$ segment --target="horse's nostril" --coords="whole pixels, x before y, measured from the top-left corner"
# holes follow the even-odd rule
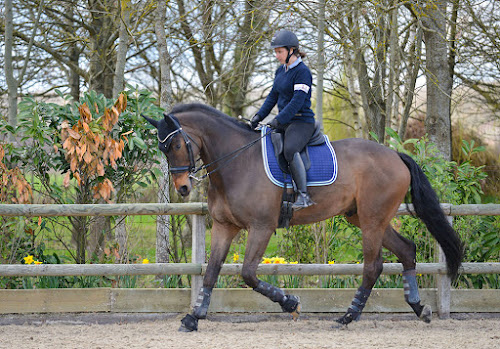
[[[179,188],[179,192],[181,196],[187,196],[189,193],[189,189],[187,185],[184,185]]]

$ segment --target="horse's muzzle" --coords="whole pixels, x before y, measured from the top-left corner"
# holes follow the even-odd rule
[[[174,186],[177,192],[183,197],[185,197],[189,195],[191,191],[192,187],[192,181],[190,177],[188,172],[181,174],[172,174],[172,178]]]
[[[178,191],[180,195],[184,197],[189,195],[190,191],[190,188],[186,185],[182,185],[184,186],[179,187]]]

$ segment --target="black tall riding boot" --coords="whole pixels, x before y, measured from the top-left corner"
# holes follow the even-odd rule
[[[289,164],[289,168],[293,179],[296,184],[298,193],[296,202],[292,206],[293,210],[299,210],[310,206],[315,204],[310,198],[307,192],[307,184],[306,171],[301,157],[298,152],[294,154],[292,161]]]

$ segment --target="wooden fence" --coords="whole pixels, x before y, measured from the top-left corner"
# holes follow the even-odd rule
[[[146,311],[153,308],[157,311],[186,311],[186,304],[177,304],[184,301],[189,291],[192,304],[202,283],[202,277],[206,272],[205,255],[205,215],[208,211],[206,203],[188,203],[184,204],[112,204],[88,205],[0,205],[0,216],[107,216],[130,215],[166,215],[193,214],[192,263],[147,264],[37,265],[0,265],[0,276],[49,276],[158,275],[192,275],[192,290],[118,290],[114,289],[92,290],[0,290],[0,313],[44,311],[99,311],[104,303],[106,311]],[[500,290],[451,290],[444,260],[437,263],[417,263],[417,273],[438,275],[437,290],[422,290],[422,298],[433,304],[442,318],[448,317],[451,311],[473,311],[500,312]],[[313,264],[279,265],[260,265],[257,272],[260,275],[362,275],[363,264],[335,264],[331,265]],[[246,289],[232,292],[217,289],[211,311],[279,311],[265,302],[260,304],[261,300]],[[352,290],[311,290],[301,289],[293,291],[302,295],[304,301],[310,299],[316,306],[309,305],[303,311],[344,311],[352,297]],[[402,290],[378,289],[373,298],[385,306],[375,305],[367,307],[366,311],[408,311],[409,309],[403,301]],[[479,205],[457,205],[441,204],[445,214],[449,216],[464,215],[500,215],[500,205],[493,204]],[[468,274],[500,274],[500,263],[464,263],[460,272]],[[220,275],[237,275],[241,273],[241,264],[223,265]],[[392,275],[402,273],[401,263],[385,263],[383,273]],[[144,296],[147,294],[152,304],[140,300],[138,309],[131,307],[136,296]],[[52,303],[54,292],[67,300],[63,307]],[[400,205],[397,215],[411,214],[412,205]],[[345,298],[345,304],[327,305],[333,299],[340,300]],[[174,306],[171,298],[166,295],[176,293]],[[240,303],[244,292],[247,302]],[[124,303],[116,303],[116,299],[128,300]],[[82,305],[82,292],[90,296],[83,297],[84,304]],[[227,305],[241,303],[235,308]],[[170,300],[166,303],[161,301],[165,297]],[[29,304],[35,304],[35,308],[27,306]],[[471,301],[471,296],[478,301]]]

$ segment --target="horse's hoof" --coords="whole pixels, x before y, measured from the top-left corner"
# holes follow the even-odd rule
[[[198,327],[198,319],[190,314],[187,314],[181,321],[181,325],[179,329],[179,332],[190,332],[197,331]]]
[[[294,321],[296,321],[300,315],[301,308],[300,299],[299,297],[292,295],[287,295],[287,299],[282,306],[281,305],[282,311],[291,313],[292,316]]]
[[[336,320],[336,322],[341,326],[335,327],[334,325],[334,328],[342,328],[346,329],[348,324],[349,324],[353,321],[359,321],[361,314],[362,313],[349,311],[341,317]]]
[[[339,330],[344,330],[348,329],[348,323],[345,323],[340,320],[343,318],[338,318],[340,319],[335,320],[335,322],[331,327],[332,329]]]
[[[420,314],[419,318],[426,323],[430,323],[432,319],[432,309],[430,305],[425,305],[422,310],[421,314]]]

